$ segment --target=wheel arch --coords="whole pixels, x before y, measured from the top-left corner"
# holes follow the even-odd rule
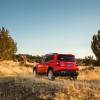
[[[48,74],[49,70],[53,70],[54,73],[54,70],[52,66],[48,66],[47,72]]]
[[[36,70],[37,70],[35,65],[34,67],[33,65],[33,71]]]

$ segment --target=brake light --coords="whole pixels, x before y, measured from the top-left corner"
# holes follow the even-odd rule
[[[60,64],[60,62],[57,61],[56,64],[58,67]]]

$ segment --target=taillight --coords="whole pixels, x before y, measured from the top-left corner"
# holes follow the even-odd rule
[[[59,66],[60,64],[59,60],[58,62],[57,60],[56,65]]]

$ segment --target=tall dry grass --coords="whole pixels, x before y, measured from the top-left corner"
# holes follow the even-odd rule
[[[23,76],[25,77],[21,77],[17,76],[19,77],[5,77],[0,79],[0,100],[100,100],[100,82],[99,80],[85,81],[73,81],[67,80],[51,81],[39,78],[33,79],[32,77],[28,77],[30,78]]]
[[[79,70],[80,68],[78,79],[81,80],[89,80],[96,79],[100,80],[100,67],[95,67],[91,66],[93,67],[89,66],[86,66],[82,67],[84,66],[79,66]]]
[[[100,68],[97,68],[97,67],[92,70],[90,70],[89,71],[88,66],[84,67],[79,67],[80,69],[80,73],[77,81],[72,81],[62,78],[56,78],[55,81],[49,81],[46,76],[35,78],[33,78],[32,69],[32,67],[19,66],[21,65],[17,62],[7,61],[3,61],[5,62],[0,62],[0,76],[1,74],[0,81],[0,100],[100,100]],[[14,77],[10,77],[11,74]]]
[[[22,74],[32,73],[32,67],[29,67],[21,66],[19,62],[7,61],[4,61],[0,62],[0,76],[13,76],[17,75]],[[31,64],[30,64],[31,66],[33,65]]]

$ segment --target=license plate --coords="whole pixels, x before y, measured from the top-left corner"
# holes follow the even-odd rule
[[[72,65],[68,64],[67,63],[67,67],[70,67]]]
[[[61,71],[62,74],[65,74],[65,71]]]

